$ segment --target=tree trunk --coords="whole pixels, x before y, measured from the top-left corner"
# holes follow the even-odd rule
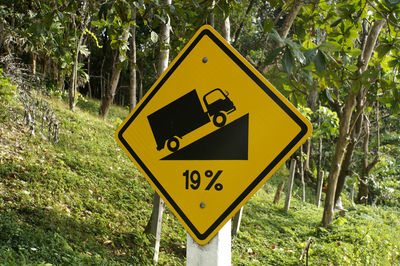
[[[284,187],[285,181],[283,180],[278,186],[276,192],[273,203],[276,205],[279,203],[281,195],[282,192]]]
[[[209,15],[207,19],[207,23],[211,26],[214,27],[215,25],[215,20],[214,9],[216,2],[215,4],[215,0],[212,0],[211,6],[211,10]]]
[[[91,98],[93,97],[92,92],[90,80],[91,69],[90,67],[91,61],[91,57],[89,54],[87,64],[88,64],[87,69],[88,67],[88,73],[87,73],[89,77],[88,84],[88,97]]]
[[[286,38],[293,23],[298,14],[298,13],[304,4],[304,0],[294,0],[293,3],[292,7],[285,19],[283,23],[283,24],[278,31],[279,34],[282,39],[286,39]],[[262,68],[262,74],[265,75],[272,69],[273,65],[268,65]],[[275,48],[282,46],[280,45],[282,44],[276,43]]]
[[[288,180],[288,184],[286,192],[286,196],[284,210],[286,212],[288,212],[290,205],[291,198],[293,186],[294,178],[296,170],[296,161],[295,159],[291,159],[290,164],[290,172]]]
[[[293,5],[290,11],[287,15],[283,23],[278,32],[281,38],[284,39],[286,38],[293,23],[298,13],[304,4],[304,0],[295,0],[293,3]]]
[[[114,50],[113,54],[113,58],[112,69],[111,78],[108,84],[108,88],[106,90],[102,99],[101,105],[99,109],[99,116],[103,119],[107,117],[109,110],[114,99],[114,98],[117,88],[120,76],[121,71],[121,67],[119,67],[120,62],[121,64],[119,50]],[[128,39],[129,35],[129,28],[126,28],[123,36],[123,40],[125,43]]]
[[[139,79],[139,85],[138,96],[138,100],[142,99],[143,97],[144,92],[143,91],[143,78],[139,69],[137,72]]]
[[[74,112],[75,110],[76,103],[77,77],[78,57],[79,49],[79,45],[78,43],[74,56],[74,63],[71,75],[71,83],[68,89],[69,103],[69,109]]]
[[[336,145],[335,149],[335,153],[332,161],[328,178],[328,184],[325,201],[324,212],[322,222],[324,226],[330,226],[333,220],[336,187],[339,174],[348,142],[348,132],[349,132],[352,113],[355,106],[356,93],[352,89],[347,97],[345,104],[343,115],[339,125],[339,136]]]
[[[310,91],[310,92],[307,99],[308,105],[313,112],[315,112],[317,109],[317,103],[319,96],[319,92],[317,86]],[[310,172],[310,164],[312,149],[312,138],[309,138],[305,143],[304,148],[305,146],[306,160],[304,166],[304,171],[309,172]]]
[[[236,235],[240,228],[241,220],[243,212],[243,208],[245,207],[242,207],[234,216],[232,219],[232,229],[231,227],[232,236]],[[231,36],[230,31],[231,29],[230,20],[229,16],[223,20],[222,27],[222,35],[227,42],[230,43],[231,41]]]
[[[104,119],[108,114],[109,110],[114,98],[119,80],[121,70],[118,66],[119,61],[118,59],[119,55],[119,51],[114,49],[113,53],[111,78],[109,82],[108,87],[104,93],[104,97],[102,97],[101,105],[99,109],[99,116]]]
[[[230,26],[230,20],[229,16],[225,18],[223,22],[222,29],[222,35],[229,44],[231,42],[230,31],[231,27]]]
[[[334,157],[332,161],[328,178],[328,186],[326,194],[325,204],[322,222],[324,226],[330,226],[333,221],[335,198],[337,183],[343,160],[349,140],[349,134],[352,114],[355,106],[357,93],[351,89],[348,96],[347,96],[344,107],[343,114],[340,120],[339,129],[339,136],[336,144]],[[357,73],[359,77],[366,69],[368,65],[370,57],[374,49],[377,38],[385,22],[384,20],[379,20],[373,24],[367,38],[366,44],[362,53],[362,56],[359,61],[360,68]]]
[[[84,34],[84,30],[89,22],[90,18],[90,16],[87,12],[84,19],[83,17],[83,23],[78,27],[75,23],[75,17],[73,17],[73,21],[75,33],[75,44],[74,59],[74,63],[71,75],[71,83],[69,87],[69,108],[71,111],[75,111],[76,100],[77,84],[77,74],[79,59],[79,52],[83,42]],[[88,0],[84,0],[80,3],[82,3],[82,10],[87,11],[88,7]],[[80,34],[79,39],[77,39],[77,32],[79,28],[81,31]]]
[[[153,208],[151,216],[148,224],[150,228],[150,233],[154,236],[154,240],[152,246],[154,249],[154,253],[153,260],[155,264],[157,264],[160,244],[161,233],[163,210],[164,212],[164,202],[156,192],[153,198]],[[158,64],[158,77],[166,70],[169,62],[169,55],[170,33],[170,19],[168,15],[167,22],[161,24],[160,37],[161,44],[160,47],[160,54]],[[172,0],[164,0],[164,5],[172,5]]]
[[[337,186],[335,194],[335,205],[337,205],[342,191],[347,177],[350,171],[349,169],[352,162],[353,154],[357,143],[361,133],[362,125],[363,124],[362,119],[363,115],[361,113],[356,119],[354,128],[351,133],[351,139],[347,147],[346,152],[338,179]],[[364,95],[360,89],[359,97],[357,105],[357,109],[360,110],[362,109]]]
[[[320,203],[321,199],[324,177],[324,173],[322,170],[318,173],[317,184],[316,201],[317,208],[321,207],[320,206]]]
[[[369,195],[369,186],[368,177],[369,173],[375,165],[379,162],[379,157],[376,153],[375,157],[372,162],[369,163],[368,157],[369,153],[369,148],[370,128],[370,124],[368,119],[367,117],[364,121],[364,127],[363,150],[363,154],[362,165],[359,188],[359,192],[357,198],[358,203],[367,204]]]
[[[59,72],[57,88],[60,92],[64,90],[65,83],[65,79],[66,73],[65,75],[65,70],[61,69]]]
[[[50,56],[44,55],[43,58],[43,63],[42,74],[43,78],[47,78],[49,75],[50,70],[51,66],[51,60]]]
[[[162,76],[160,75],[167,69],[169,62],[169,54],[170,34],[170,20],[169,16],[168,16],[166,24],[162,23],[161,27],[160,36],[160,41],[161,45],[159,59],[157,68],[158,74],[158,76]],[[171,0],[164,0],[165,5],[171,5]]]
[[[346,151],[339,176],[338,178],[337,185],[335,193],[335,197],[334,202],[335,200],[335,205],[337,205],[339,198],[344,187],[345,182],[349,171],[349,168],[351,164],[354,150],[356,142],[352,141],[348,144]]]
[[[364,128],[363,149],[363,153],[362,166],[360,180],[359,188],[359,192],[357,198],[359,203],[367,204],[369,191],[368,186],[368,175],[369,171],[367,170],[368,166],[369,141],[370,131],[368,119],[365,119]]]
[[[32,52],[31,54],[32,58],[32,75],[36,75],[36,69],[37,61],[37,57],[36,53]]]
[[[235,47],[238,40],[246,18],[251,10],[254,4],[255,0],[251,0],[247,8],[245,15],[240,23],[240,24],[236,31],[234,35],[234,40],[232,45]]]
[[[130,79],[129,100],[129,106],[131,112],[136,105],[137,89],[137,83],[136,62],[136,26],[132,24],[131,27],[130,58]],[[132,4],[133,16],[132,20],[135,22],[136,20],[136,9]]]
[[[320,177],[320,173],[322,172],[322,160],[323,144],[321,134],[318,139],[318,154],[317,171],[317,179],[318,181]],[[321,115],[319,112],[318,119],[318,128],[322,127],[321,126]],[[321,107],[321,103],[319,101],[319,108]],[[318,193],[318,189],[317,187],[317,191]]]
[[[306,190],[304,176],[304,167],[303,150],[303,145],[301,145],[300,148],[300,172],[302,187],[302,202],[305,202],[306,194]]]
[[[369,191],[368,184],[366,180],[362,180],[362,178],[359,183],[359,189],[357,197],[357,202],[361,204],[365,204],[366,205],[368,201]]]

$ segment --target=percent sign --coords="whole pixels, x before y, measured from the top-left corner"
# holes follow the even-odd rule
[[[187,170],[182,174],[185,176],[186,183],[185,181],[185,188],[188,189],[192,188],[190,189],[196,190],[200,188],[201,181],[200,172],[196,170],[191,171]],[[214,189],[218,191],[222,190],[224,186],[220,183],[216,183],[215,185],[216,180],[218,179],[222,172],[222,170],[218,170],[216,174],[214,175],[213,171],[209,170],[205,170],[205,176],[208,178],[212,178],[211,180],[206,187],[205,190],[210,190],[213,186],[214,184]]]
[[[223,170],[220,170],[213,176],[213,172],[211,170],[207,170],[205,173],[205,176],[209,178],[213,177],[212,179],[208,185],[207,186],[205,190],[210,190],[210,189],[214,184],[220,175],[221,175],[222,171]],[[219,191],[223,189],[223,185],[220,183],[218,183],[214,185],[215,190]]]

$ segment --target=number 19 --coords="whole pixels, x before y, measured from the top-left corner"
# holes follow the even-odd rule
[[[189,170],[186,170],[183,174],[184,177],[185,175],[185,187],[188,191],[189,187],[189,183],[190,183],[190,187],[194,190],[197,190],[200,186],[201,181],[200,178],[200,173],[196,170],[189,172]]]

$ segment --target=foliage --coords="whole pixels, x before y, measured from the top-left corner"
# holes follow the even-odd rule
[[[335,139],[338,135],[339,119],[336,112],[334,112],[330,109],[326,107],[322,106],[321,105],[317,111],[316,110],[316,114],[320,119],[320,124],[318,124],[315,128],[314,126],[313,135],[316,137],[322,137],[327,140],[331,139]]]
[[[17,88],[8,78],[3,75],[3,69],[0,68],[0,104],[1,102],[0,109],[0,121],[5,120],[8,116],[8,112],[6,108],[7,105],[13,101],[13,100],[16,96],[17,92]]]
[[[149,201],[144,201],[139,206],[135,202],[143,197],[150,199],[151,192],[142,179],[138,178],[138,171],[133,169],[127,158],[122,158],[112,137],[114,129],[112,123],[99,123],[94,116],[82,113],[75,115],[66,110],[66,105],[58,100],[53,103],[63,126],[61,131],[59,144],[55,145],[40,141],[41,138],[29,137],[17,131],[10,131],[8,127],[1,127],[2,133],[0,151],[1,155],[0,180],[0,208],[2,233],[0,239],[2,248],[1,257],[3,262],[11,262],[66,264],[113,264],[117,263],[146,264],[150,261],[151,251],[148,247],[149,242],[142,229],[149,211]],[[126,114],[126,110],[114,110],[114,114],[118,112],[121,118]],[[14,139],[15,143],[11,144],[7,141]],[[132,216],[133,213],[140,216]]]
[[[384,134],[382,140],[380,160],[369,176],[368,179],[370,186],[370,202],[376,204],[390,206],[399,206],[400,198],[400,162],[398,158],[400,151],[399,149],[400,137],[397,133],[392,133],[388,134]]]
[[[283,201],[278,205],[272,204],[275,187],[269,183],[277,183],[272,179],[281,179],[276,174],[248,203],[245,207],[242,224],[244,228],[233,241],[233,265],[298,265],[301,253],[309,237],[311,237],[313,241],[309,250],[309,261],[311,265],[366,265],[370,264],[389,265],[395,265],[400,262],[400,244],[398,208],[394,209],[382,207],[369,207],[357,206],[357,208],[350,207],[345,217],[337,216],[331,228],[322,228],[319,223],[322,210],[309,203],[303,203],[297,199],[296,195],[301,195],[301,189],[294,187],[295,196],[292,200],[291,209],[287,215],[283,211]],[[344,203],[349,203],[345,198]]]

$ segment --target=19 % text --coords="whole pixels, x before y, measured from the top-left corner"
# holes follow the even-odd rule
[[[199,171],[195,170],[191,171],[187,170],[182,174],[185,178],[185,189],[189,190],[190,189],[196,190],[199,189],[202,181],[201,175]],[[219,191],[223,189],[223,185],[220,183],[215,183],[219,177],[222,173],[222,170],[218,170],[214,175],[213,171],[209,170],[205,170],[204,174],[206,178],[211,178],[206,187],[205,190],[210,190],[213,186],[215,190]]]

